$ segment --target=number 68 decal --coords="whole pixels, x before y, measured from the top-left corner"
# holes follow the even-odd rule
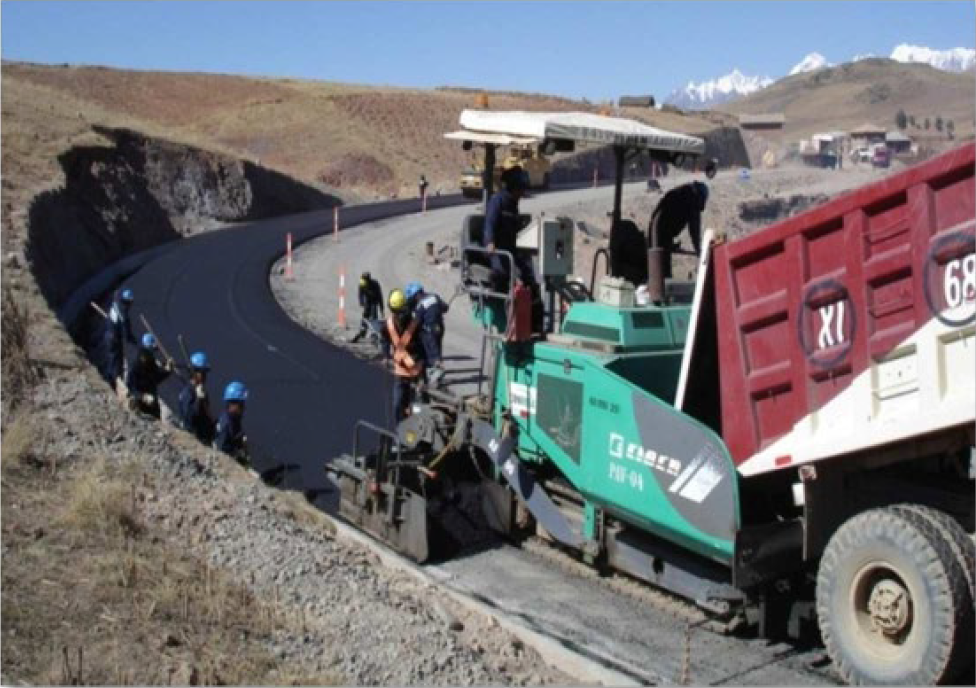
[[[966,302],[970,302],[976,299],[976,254],[970,254],[962,258],[953,260],[947,263],[944,274],[944,291],[946,302],[949,308],[958,308]]]
[[[925,295],[928,307],[935,317],[948,326],[957,327],[969,325],[976,320],[976,237],[968,233],[959,232],[939,238],[932,244],[925,266]]]

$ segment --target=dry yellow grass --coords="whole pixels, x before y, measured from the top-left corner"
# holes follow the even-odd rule
[[[135,685],[188,684],[201,685],[330,684],[342,681],[337,675],[305,675],[300,667],[286,666],[268,651],[267,642],[277,632],[301,633],[302,621],[270,602],[264,602],[205,563],[194,560],[155,535],[141,517],[139,489],[146,481],[136,464],[117,466],[103,459],[54,474],[20,460],[18,470],[4,470],[2,621],[2,683]],[[4,460],[25,455],[22,437],[34,426],[10,424],[3,441]]]
[[[64,508],[60,515],[59,525],[68,531],[83,533],[91,532],[111,537],[134,538],[141,534],[143,527],[138,516],[135,493],[135,471],[125,470],[121,475],[114,471],[110,473],[107,469],[105,460],[101,459],[76,479],[72,481]],[[124,481],[123,476],[130,479]]]
[[[46,443],[46,427],[31,413],[18,412],[4,424],[0,461],[3,471],[5,487],[8,474],[13,474],[31,467],[36,469],[42,465],[42,459],[46,457],[45,447]]]
[[[3,415],[10,413],[20,405],[38,378],[38,372],[32,357],[31,326],[30,312],[14,295],[11,287],[4,285],[2,292],[2,335],[0,339],[0,361],[2,361],[3,403]]]

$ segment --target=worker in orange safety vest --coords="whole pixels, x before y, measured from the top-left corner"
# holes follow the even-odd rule
[[[382,335],[382,346],[385,357],[392,361],[393,371],[395,377],[392,397],[394,418],[397,423],[407,417],[416,392],[415,383],[422,377],[424,364],[424,352],[419,332],[420,324],[409,307],[406,296],[401,289],[393,289],[388,298],[389,313]]]

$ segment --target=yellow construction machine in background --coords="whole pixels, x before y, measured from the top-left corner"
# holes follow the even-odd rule
[[[546,189],[550,188],[551,170],[552,166],[550,161],[540,150],[536,144],[510,145],[508,154],[503,161],[494,167],[494,189],[500,188],[500,179],[503,171],[512,167],[519,166],[529,174],[530,189]],[[464,197],[481,198],[484,189],[483,176],[483,165],[478,162],[473,162],[471,166],[462,173],[459,185]]]

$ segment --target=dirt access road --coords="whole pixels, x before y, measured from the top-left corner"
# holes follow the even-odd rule
[[[425,244],[433,241],[436,250],[458,246],[463,217],[479,210],[477,206],[462,206],[424,214],[416,213],[363,225],[340,233],[338,241],[327,235],[300,246],[294,253],[292,281],[284,278],[282,260],[272,270],[271,285],[276,297],[293,320],[320,336],[366,359],[378,359],[378,350],[368,342],[348,343],[358,328],[361,310],[355,298],[359,276],[365,270],[378,279],[385,293],[414,279],[449,301],[458,283],[458,274],[445,259],[432,266],[426,259]],[[805,168],[789,168],[769,171],[752,171],[749,180],[741,180],[737,171],[724,171],[709,183],[709,201],[703,219],[704,226],[716,228],[736,236],[769,222],[742,220],[741,204],[778,198],[799,199],[801,209],[804,201],[823,200],[874,180],[887,172],[863,168],[838,172]],[[608,212],[612,209],[612,186],[542,193],[521,201],[520,211],[534,215],[565,216],[582,221],[598,235],[592,237],[576,233],[576,274],[589,283],[595,249],[607,244],[601,233],[609,228]],[[460,394],[474,389],[481,344],[481,331],[471,317],[466,297],[458,297],[446,318],[445,354],[446,380]],[[643,229],[662,193],[648,191],[642,181],[624,186],[623,213]],[[346,277],[346,328],[339,326],[339,275],[344,269]],[[674,173],[661,180],[663,191],[703,176],[686,173]],[[677,276],[682,266],[693,267],[694,260],[678,258]],[[683,244],[690,246],[689,238],[683,237]]]

